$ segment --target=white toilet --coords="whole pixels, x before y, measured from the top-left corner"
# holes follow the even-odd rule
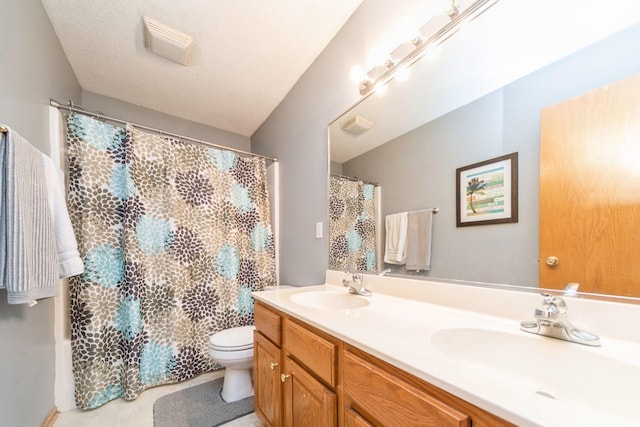
[[[212,359],[219,363],[226,368],[221,395],[224,401],[229,402],[237,401],[254,395],[252,379],[253,355],[253,334],[254,326],[245,326],[227,329],[219,332],[210,337],[209,353]]]

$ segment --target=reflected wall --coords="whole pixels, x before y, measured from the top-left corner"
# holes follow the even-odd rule
[[[540,114],[542,108],[636,73],[640,72],[640,57],[630,54],[640,37],[640,26],[636,25],[527,76],[403,135],[383,145],[341,165],[343,174],[378,182],[386,189],[381,208],[383,216],[396,212],[438,207],[441,211],[434,216],[431,271],[420,274],[433,277],[538,287],[538,201]],[[456,168],[512,152],[519,152],[519,223],[456,228],[455,220],[455,172]],[[425,99],[418,101],[414,108],[420,108],[420,102],[430,102]]]

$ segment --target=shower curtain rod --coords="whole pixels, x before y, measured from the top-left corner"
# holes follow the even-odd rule
[[[368,181],[360,179],[356,177],[351,177],[338,174],[331,173],[330,175],[332,176],[341,178],[356,182],[360,181],[366,184],[368,184],[376,186],[380,186],[380,184],[378,183]]]
[[[263,158],[274,162],[278,162],[278,158],[270,157],[233,148],[220,145],[206,141],[193,138],[173,133],[159,129],[145,126],[120,119],[111,117],[101,114],[88,111],[84,109],[74,106],[73,102],[69,101],[69,105],[62,104],[52,98],[50,100],[50,105],[61,110],[66,110],[70,112],[74,112],[92,117],[101,120],[105,120],[126,125],[129,124],[137,128],[182,140],[198,143],[204,145],[247,155],[249,156]]]

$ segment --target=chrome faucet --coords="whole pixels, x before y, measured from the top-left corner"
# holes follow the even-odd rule
[[[579,329],[574,326],[569,322],[567,314],[567,306],[563,298],[546,293],[542,293],[543,301],[542,306],[534,311],[534,320],[521,322],[520,329],[524,331],[576,343],[592,346],[600,346],[600,340],[598,336]]]
[[[371,291],[365,288],[364,283],[364,276],[360,273],[352,273],[352,280],[344,279],[342,281],[343,286],[349,288],[349,292],[353,294],[364,296],[370,296],[374,294]]]

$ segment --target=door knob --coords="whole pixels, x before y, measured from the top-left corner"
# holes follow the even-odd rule
[[[270,362],[270,366],[269,364],[271,370],[274,370],[278,365],[278,363],[274,362]]]
[[[546,264],[550,267],[554,267],[558,265],[559,263],[559,259],[555,256],[550,256],[546,258]]]
[[[283,383],[287,380],[286,379],[290,377],[290,375],[281,374],[280,378],[282,383]]]

